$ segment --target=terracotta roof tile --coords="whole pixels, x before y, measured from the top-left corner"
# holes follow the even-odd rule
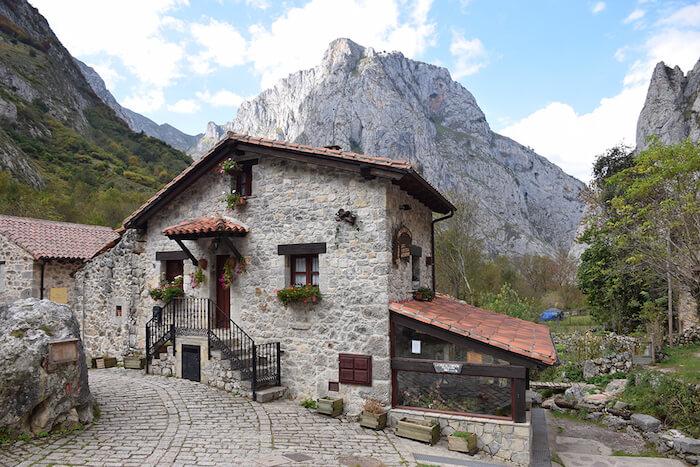
[[[75,259],[86,260],[92,257],[101,250],[104,246],[114,242],[119,238],[119,233],[109,227],[69,223],[29,218],[0,215],[0,233],[32,255],[36,259]]]
[[[389,309],[394,312],[470,338],[549,365],[557,363],[557,355],[547,326],[478,308],[443,294],[438,294],[432,301],[419,301],[393,302],[389,304]]]
[[[167,236],[185,235],[192,234],[201,234],[221,232],[236,233],[248,233],[248,228],[231,219],[225,217],[217,216],[215,217],[201,217],[184,221],[176,225],[168,227],[163,230],[163,234]]]

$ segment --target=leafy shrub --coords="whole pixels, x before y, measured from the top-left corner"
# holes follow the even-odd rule
[[[303,400],[302,400],[300,404],[303,407],[309,409],[317,409],[318,405],[316,400],[308,398],[307,398]]]
[[[416,300],[425,301],[429,301],[433,300],[434,296],[434,292],[429,288],[425,287],[419,287],[414,293],[414,297]]]
[[[383,414],[386,410],[382,404],[378,400],[370,398],[365,400],[363,406],[363,411],[372,414]]]
[[[291,286],[277,291],[277,298],[286,306],[290,303],[316,303],[321,300],[321,294],[318,286],[308,285],[303,286]]]
[[[175,298],[180,297],[184,295],[183,284],[183,276],[177,276],[170,282],[165,282],[159,287],[149,290],[149,294],[153,300],[161,300],[166,303],[170,302]]]
[[[490,294],[484,299],[483,307],[494,311],[518,318],[533,321],[537,320],[538,312],[536,304],[531,300],[522,297],[513,289],[509,283],[504,283],[499,292],[494,294]]]
[[[649,414],[663,421],[665,424],[684,431],[695,438],[700,437],[700,392],[693,386],[671,375],[650,371],[645,371],[634,374],[622,398],[631,405],[635,411]]]

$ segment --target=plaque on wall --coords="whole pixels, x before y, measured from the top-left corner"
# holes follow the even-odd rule
[[[405,227],[401,227],[395,233],[393,241],[393,259],[395,263],[399,260],[406,262],[410,260],[411,256],[412,236],[410,230]]]
[[[433,365],[434,368],[437,373],[443,373],[460,374],[462,370],[462,363],[442,363],[434,362]]]

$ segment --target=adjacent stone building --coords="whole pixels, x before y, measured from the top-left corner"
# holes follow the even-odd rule
[[[73,275],[78,268],[101,249],[118,239],[119,235],[109,227],[68,223],[28,218],[0,215],[0,303],[8,304],[16,300],[26,298],[47,298],[59,303],[69,303],[72,297]]]
[[[210,152],[179,175],[124,221],[124,234],[114,247],[96,256],[76,273],[74,310],[82,322],[84,346],[92,356],[144,353],[150,371],[207,382],[229,391],[252,391],[253,397],[262,397],[264,387],[283,387],[292,398],[343,397],[347,411],[358,414],[365,399],[377,399],[396,410],[422,410],[438,418],[444,413],[497,417],[503,426],[519,425],[519,432],[529,433],[524,398],[528,369],[554,364],[557,358],[547,327],[474,308],[443,295],[426,302],[434,290],[433,225],[454,212],[454,206],[406,162],[342,151],[336,147],[318,148],[231,133]],[[507,460],[524,442],[498,435],[500,457]]]

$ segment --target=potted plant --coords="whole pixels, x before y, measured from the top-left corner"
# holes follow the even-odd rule
[[[477,438],[475,433],[461,431],[457,431],[448,436],[448,449],[454,451],[471,454],[475,454],[477,451]]]
[[[240,206],[244,206],[246,203],[246,198],[234,191],[226,195],[225,200],[228,209],[232,210],[236,209],[236,207]]]
[[[415,300],[422,301],[432,301],[434,297],[434,292],[430,289],[426,287],[420,287],[413,293],[414,297]]]
[[[359,424],[363,427],[377,430],[381,430],[385,428],[387,424],[387,412],[380,402],[375,399],[368,399],[364,402]]]
[[[432,445],[436,444],[440,437],[440,426],[436,422],[424,420],[406,418],[402,418],[397,424],[396,433],[398,436],[428,443]]]
[[[190,285],[193,289],[198,287],[205,282],[205,275],[202,268],[198,266],[196,270],[190,274]]]
[[[291,286],[276,291],[276,295],[280,301],[285,306],[291,303],[310,303],[314,304],[320,301],[322,297],[318,286],[308,285],[302,286]]]
[[[318,403],[317,412],[334,417],[343,414],[343,399],[326,396],[318,399]]]
[[[173,299],[179,297],[184,296],[183,283],[183,277],[180,275],[174,278],[171,282],[164,282],[159,287],[149,290],[149,294],[153,300],[160,301],[167,303]]]
[[[141,369],[145,368],[145,359],[139,352],[133,352],[135,353],[124,355],[124,368],[131,369]]]

